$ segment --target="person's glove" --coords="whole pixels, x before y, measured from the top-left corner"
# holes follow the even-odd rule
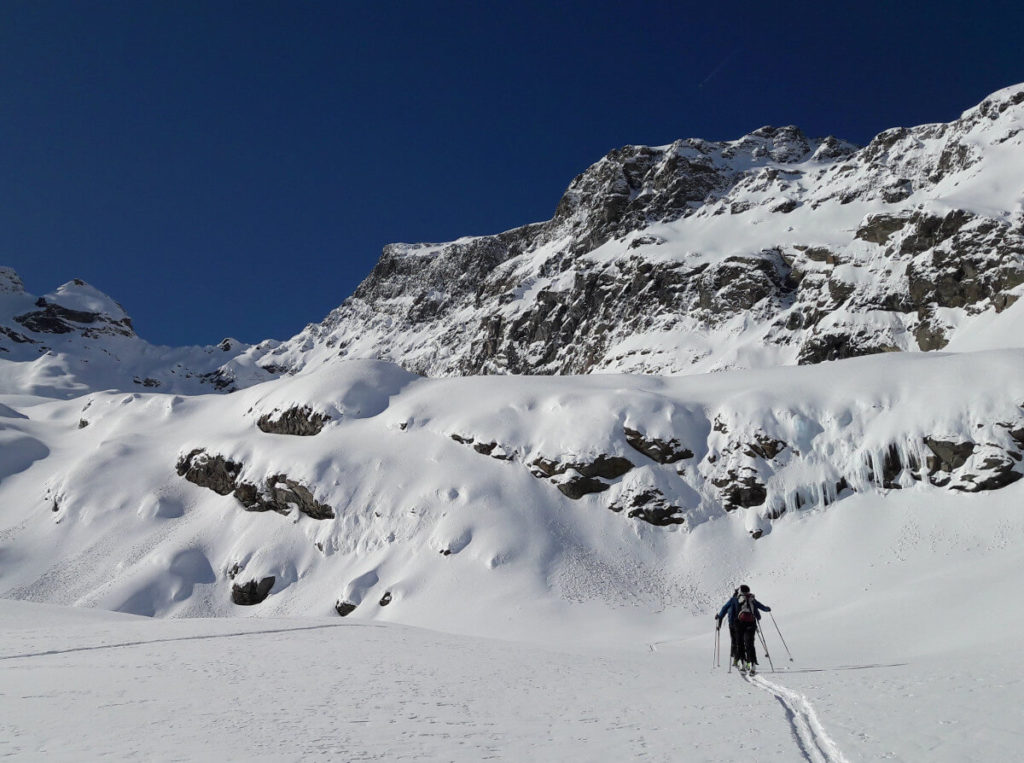
[[[721,621],[720,616],[716,614],[714,620],[715,618],[716,624],[716,630],[720,630],[721,625]]]

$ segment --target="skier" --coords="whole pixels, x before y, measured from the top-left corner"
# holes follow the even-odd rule
[[[717,615],[720,625],[722,617],[728,612],[731,636],[734,622],[735,624],[734,648],[735,652],[733,665],[752,675],[756,673],[757,658],[754,641],[760,615],[758,610],[771,612],[771,608],[758,601],[748,586],[743,584]]]
[[[730,656],[733,667],[739,667],[741,658],[740,641],[736,625],[736,614],[735,605],[739,592],[738,588],[733,591],[732,596],[715,616],[716,624],[716,630],[720,630],[723,619],[728,611],[728,621],[730,640]]]

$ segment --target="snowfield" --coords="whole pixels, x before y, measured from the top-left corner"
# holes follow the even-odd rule
[[[526,640],[501,640],[349,619],[157,619],[0,600],[0,753],[28,759],[281,760],[317,759],[543,760],[921,760],[1015,759],[1024,713],[1021,702],[1024,671],[1010,644],[1022,616],[1005,606],[1022,563],[1021,488],[1013,486],[980,502],[974,495],[942,500],[908,491],[877,501],[851,499],[772,535],[772,544],[757,544],[747,578],[773,610],[795,660],[790,663],[768,617],[762,624],[777,673],[762,656],[762,676],[749,680],[713,666],[713,611],[726,599],[728,585],[699,617],[672,607],[657,613],[626,606],[614,610],[617,623],[593,621],[578,605],[564,604],[543,620],[515,623]],[[727,527],[701,530],[727,555]],[[635,617],[646,624],[644,638],[631,625]]]
[[[11,394],[3,397],[4,474],[1,484],[0,581],[2,600],[0,710],[4,754],[61,759],[422,759],[717,760],[1012,759],[1019,736],[1023,672],[1010,641],[1023,617],[1009,604],[1022,563],[1024,483],[996,470],[1006,484],[973,492],[998,452],[1012,454],[1024,393],[1021,350],[974,353],[885,355],[807,367],[672,378],[622,376],[423,379],[381,362],[345,362],[226,395],[192,396],[99,392],[65,401]],[[769,618],[762,623],[774,666],[752,681],[712,666],[714,614],[739,582],[749,582],[775,615],[795,660],[790,662]],[[628,459],[634,466],[595,492],[572,498],[559,486],[582,477],[577,468],[547,477],[535,459],[588,468],[603,456]],[[727,509],[717,476],[747,469],[765,486],[763,503]],[[643,430],[649,443],[675,436],[692,454],[663,464],[628,444],[626,429]],[[191,481],[209,478],[214,454],[237,466],[230,486],[253,485],[256,504]],[[926,436],[971,447],[963,464],[929,474]],[[655,491],[675,511],[664,525],[629,514],[630,498]],[[296,407],[325,416],[320,433],[304,436],[270,432]],[[235,589],[255,598],[257,582],[271,578],[263,601],[236,604]]]

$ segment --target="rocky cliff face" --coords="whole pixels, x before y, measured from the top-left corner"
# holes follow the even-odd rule
[[[1018,175],[1024,168],[1024,85],[997,92],[954,122],[886,130],[861,149],[834,138],[810,139],[795,127],[764,127],[732,142],[684,140],[662,147],[629,146],[613,151],[572,181],[550,220],[498,234],[435,245],[390,245],[356,293],[330,315],[259,360],[271,368],[295,370],[336,356],[383,358],[425,375],[594,372],[693,373],[729,368],[812,363],[879,352],[940,349],[979,318],[1004,310],[1019,297],[1024,281],[1024,219]]]

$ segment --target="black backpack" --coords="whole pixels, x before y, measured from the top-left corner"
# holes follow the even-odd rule
[[[740,593],[737,598],[737,605],[738,609],[737,616],[738,623],[756,623],[757,618],[755,612],[755,598],[753,593]]]

